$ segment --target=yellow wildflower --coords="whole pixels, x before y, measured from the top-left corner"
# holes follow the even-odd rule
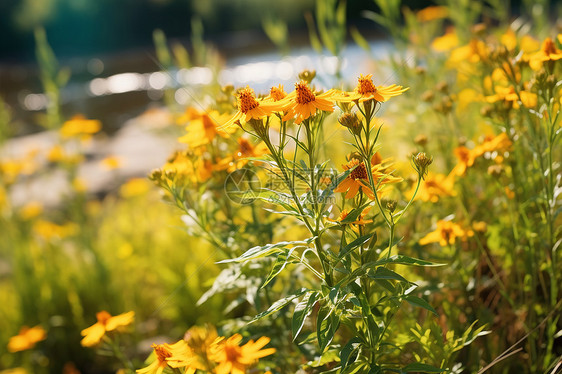
[[[438,174],[428,173],[425,178],[421,183],[416,198],[426,202],[428,201],[437,202],[441,196],[453,196],[456,194],[454,190],[454,176],[451,174],[447,176],[443,174]],[[414,194],[415,186],[412,186],[412,188],[406,195],[410,197]]]
[[[64,123],[60,129],[60,133],[63,138],[79,137],[80,135],[83,139],[87,139],[90,136],[100,131],[102,126],[100,120],[91,120],[87,119],[82,115],[78,114],[73,117],[69,120]]]
[[[550,37],[547,37],[543,42],[540,50],[537,52],[529,56],[529,65],[534,71],[540,70],[544,62],[551,61],[556,61],[562,58],[562,51],[558,49]]]
[[[344,102],[356,101],[362,102],[372,100],[379,102],[386,102],[389,98],[400,95],[409,89],[395,84],[388,86],[375,86],[372,80],[372,73],[365,76],[361,74],[358,79],[358,83],[354,91],[355,92],[344,92],[343,96],[335,98],[337,101]]]
[[[455,149],[454,152],[458,160],[458,162],[451,172],[452,175],[463,176],[466,172],[467,168],[473,165],[476,157],[474,153],[465,146],[460,146]]]
[[[474,234],[472,230],[463,230],[461,226],[457,224],[450,221],[440,220],[436,223],[437,227],[435,231],[431,232],[418,241],[420,245],[425,245],[430,243],[437,242],[442,246],[450,245],[454,244],[457,237],[463,239],[461,240],[466,240],[466,238]]]
[[[285,103],[284,108],[287,112],[283,119],[284,120],[295,118],[295,123],[298,124],[312,116],[316,115],[317,111],[333,112],[334,108],[334,95],[336,95],[337,91],[332,89],[320,94],[315,94],[305,81],[301,81],[295,84],[295,90],[289,94],[282,100],[278,103]]]
[[[72,223],[68,223],[61,225],[56,224],[52,222],[44,220],[40,220],[35,222],[33,226],[33,232],[41,238],[48,241],[54,238],[61,239],[72,235],[77,232],[78,228],[76,224]]]
[[[122,159],[116,156],[110,156],[105,158],[100,161],[100,165],[104,168],[108,170],[114,170],[120,168],[122,164]]]
[[[431,44],[432,49],[439,52],[445,52],[451,50],[459,45],[459,39],[456,32],[453,28],[448,28],[443,36],[435,38]]]
[[[111,316],[107,311],[101,311],[96,314],[97,322],[93,325],[81,331],[81,335],[85,337],[81,340],[81,345],[85,347],[90,347],[99,344],[101,340],[107,332],[113,331],[129,325],[133,322],[135,313],[132,311],[115,316]]]
[[[343,180],[339,184],[334,190],[334,192],[346,192],[345,199],[351,199],[355,197],[360,190],[369,198],[372,200],[376,199],[374,193],[369,185],[369,178],[367,173],[367,169],[364,163],[353,157],[348,163],[343,165],[344,170],[348,170],[353,169],[349,175]],[[383,161],[378,153],[376,153],[371,160],[373,180],[376,185],[380,182],[381,187],[386,184],[391,183],[396,183],[402,181],[402,178],[396,177],[386,173],[387,166],[383,165]],[[376,191],[380,193],[380,188]]]
[[[229,135],[237,130],[235,126],[221,129],[219,125],[227,119],[224,115],[220,115],[216,110],[209,113],[204,112],[195,114],[191,114],[191,118],[185,129],[187,133],[178,139],[179,142],[185,143],[194,148],[208,144],[218,135],[224,137],[228,137]]]
[[[243,346],[239,345],[242,340],[241,334],[236,334],[227,339],[221,338],[214,343],[212,348],[210,358],[218,364],[215,370],[216,374],[245,374],[247,367],[255,363],[258,359],[275,353],[276,349],[274,348],[261,349],[270,342],[270,338],[266,337],[261,337],[255,342],[251,340]]]
[[[35,201],[31,201],[27,203],[20,209],[20,214],[23,219],[25,220],[29,220],[34,218],[38,216],[42,213],[43,209],[43,205],[39,202]]]
[[[508,87],[496,86],[494,95],[486,96],[486,101],[490,103],[494,103],[498,101],[502,101],[509,102],[515,109],[519,109],[519,99],[523,105],[528,108],[534,108],[537,104],[537,95],[531,92],[523,90],[519,91],[519,95],[515,90],[513,86]]]
[[[247,87],[239,91],[238,98],[238,110],[235,115],[222,125],[220,129],[227,131],[239,121],[242,120],[246,122],[251,119],[259,119],[269,115],[275,111],[283,111],[283,107],[276,102],[260,100],[256,99],[255,94],[253,89]]]
[[[146,367],[142,369],[136,370],[137,373],[142,374],[160,374],[169,366],[173,368],[185,368],[184,374],[191,374],[195,373],[196,369],[190,365],[193,358],[191,351],[184,340],[181,340],[173,344],[152,344],[152,346],[155,357],[154,361]]]
[[[483,155],[487,152],[491,152],[495,151],[502,152],[507,150],[511,147],[512,143],[509,139],[506,133],[502,133],[496,136],[486,136],[482,142],[472,150],[474,157],[479,157]]]
[[[149,182],[146,178],[132,178],[120,187],[120,195],[125,198],[130,198],[132,197],[145,195],[150,189],[151,184]]]
[[[7,348],[11,353],[30,349],[32,349],[38,342],[46,339],[46,332],[41,326],[37,326],[30,328],[24,325],[20,330],[19,334],[10,338]]]
[[[416,13],[416,17],[419,22],[426,22],[434,20],[446,18],[448,15],[448,11],[447,7],[443,6],[429,6],[417,12]]]
[[[267,146],[262,142],[256,145],[254,145],[245,138],[240,137],[238,140],[239,146],[236,152],[231,156],[227,157],[220,161],[217,165],[217,169],[221,170],[225,169],[229,172],[233,172],[233,171],[241,168],[249,162],[248,158],[253,157],[259,157],[269,152]]]

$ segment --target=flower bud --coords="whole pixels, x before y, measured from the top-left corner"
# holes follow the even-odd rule
[[[341,125],[351,130],[355,135],[359,135],[361,132],[362,128],[362,124],[360,120],[356,114],[354,113],[345,113],[340,116],[338,120]]]
[[[314,79],[316,75],[316,71],[314,70],[311,71],[307,70],[303,70],[298,76],[299,79],[305,81],[309,84],[310,84],[313,79]]]
[[[427,175],[428,170],[427,170],[429,165],[433,163],[433,157],[431,157],[427,156],[425,152],[420,152],[412,158],[414,166],[419,175],[423,178]]]
[[[428,140],[427,136],[423,134],[420,134],[416,136],[414,140],[415,144],[416,144],[423,147],[424,146],[427,144]]]

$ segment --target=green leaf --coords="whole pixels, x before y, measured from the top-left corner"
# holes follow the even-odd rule
[[[375,266],[382,265],[389,263],[408,265],[419,266],[444,266],[445,264],[434,263],[429,261],[418,259],[403,255],[394,255],[389,258],[385,258],[377,261],[373,263],[369,263],[364,265],[366,267],[371,268]]]
[[[341,369],[343,373],[345,369],[348,364],[348,361],[350,356],[353,351],[357,349],[357,346],[361,343],[361,339],[358,337],[353,337],[353,338],[349,340],[340,352],[341,368]]]
[[[440,373],[445,372],[445,369],[443,369],[437,368],[431,365],[420,363],[412,363],[405,366],[407,367],[402,368],[402,373],[418,372],[427,373]]]
[[[289,241],[281,242],[273,244],[268,244],[264,246],[257,246],[250,249],[240,256],[236,258],[232,259],[228,259],[217,262],[218,263],[222,263],[243,262],[251,260],[268,256],[272,254],[278,253],[283,251],[282,249],[288,246],[308,246],[315,238],[310,238],[303,241]]]
[[[438,315],[434,308],[425,300],[419,297],[412,295],[407,295],[402,298],[405,300],[409,303],[414,306],[423,308],[431,312],[437,316]]]
[[[340,259],[344,257],[352,250],[366,243],[373,235],[374,234],[369,233],[369,234],[361,236],[345,246],[341,249],[338,257]],[[345,219],[341,221],[345,221]]]
[[[289,257],[296,248],[292,248],[284,252],[279,253],[270,273],[260,288],[263,288],[275,278],[284,268],[288,262]]]
[[[303,326],[306,319],[311,313],[314,305],[319,298],[320,294],[316,291],[305,294],[301,302],[296,305],[293,313],[292,322],[292,327],[293,341],[295,341],[301,331]]]
[[[319,312],[317,316],[317,335],[318,343],[320,348],[320,352],[324,352],[325,348],[330,344],[334,337],[335,333],[339,327],[340,321],[339,317],[335,314],[335,305],[330,308],[324,307]]]
[[[306,288],[302,288],[294,294],[278,300],[271,305],[266,311],[260,313],[253,318],[250,322],[250,324],[262,318],[270,315],[278,311],[289,304],[295,299],[299,297],[307,291],[309,291]]]
[[[405,278],[393,271],[388,269],[381,266],[380,266],[373,272],[369,272],[368,275],[371,279],[376,279],[395,280],[403,282],[409,283]]]

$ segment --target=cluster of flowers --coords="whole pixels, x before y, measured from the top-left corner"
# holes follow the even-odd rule
[[[276,353],[274,348],[261,349],[271,341],[268,337],[261,337],[256,341],[250,340],[245,345],[240,345],[243,338],[239,333],[227,338],[218,336],[217,332],[212,326],[200,327],[194,326],[186,333],[184,339],[172,344],[152,344],[153,352],[151,364],[142,369],[136,371],[140,374],[161,374],[166,368],[181,369],[183,373],[193,374],[198,370],[220,374],[241,374],[246,372],[246,368],[256,363],[258,359]],[[135,315],[133,311],[114,316],[105,311],[96,313],[97,322],[82,331],[83,338],[81,344],[86,347],[94,347],[105,341],[111,342],[108,332],[120,331],[133,323]],[[34,343],[45,338],[45,331],[36,328],[21,333],[31,337],[25,340]],[[24,336],[13,337],[11,345],[14,349],[24,347]]]

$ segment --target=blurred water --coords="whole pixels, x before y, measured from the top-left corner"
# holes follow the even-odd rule
[[[130,70],[123,72],[126,62],[122,60],[123,67],[116,69],[119,73],[103,75],[108,70],[101,59],[93,58],[84,63],[77,63],[71,67],[73,71],[73,79],[62,91],[63,110],[70,115],[79,112],[103,121],[106,132],[113,132],[128,118],[140,114],[151,102],[160,101],[165,90],[173,89],[176,102],[181,105],[186,105],[192,100],[199,87],[210,83],[216,78],[221,85],[232,84],[236,87],[247,85],[255,89],[256,93],[267,93],[271,86],[283,84],[286,91],[291,91],[298,74],[305,69],[317,71],[316,85],[320,88],[326,88],[338,86],[335,75],[338,64],[338,58],[326,55],[319,55],[309,47],[293,49],[289,56],[282,58],[275,51],[231,58],[215,77],[211,67],[195,67],[188,69],[165,71],[156,70],[141,72],[130,71],[140,66],[146,70],[147,65],[155,65],[151,56],[130,56]],[[344,81],[351,82],[361,73],[366,74],[371,72],[373,56],[379,59],[387,57],[392,49],[391,42],[378,40],[370,43],[371,51],[367,52],[354,44],[346,47],[341,57],[341,76]],[[49,100],[40,91],[37,83],[31,87],[18,87],[17,79],[10,81],[11,74],[0,81],[9,83],[1,88],[5,100],[16,110],[16,117],[32,120],[34,114],[45,110]],[[375,84],[391,83],[387,81],[390,76],[375,78]],[[19,85],[29,81],[29,79],[20,79]]]

